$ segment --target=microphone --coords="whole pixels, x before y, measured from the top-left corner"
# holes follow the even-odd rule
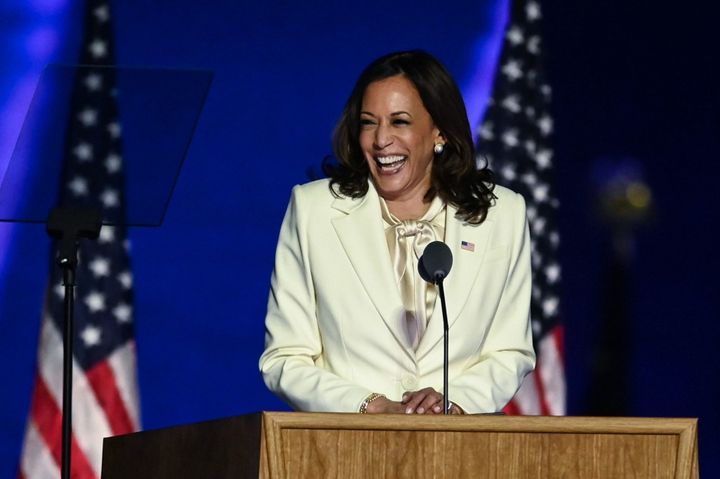
[[[426,281],[438,285],[440,299],[443,319],[444,339],[443,382],[444,399],[443,400],[443,414],[449,414],[448,381],[448,355],[449,329],[443,282],[449,273],[452,266],[453,260],[452,254],[449,248],[445,243],[438,241],[434,241],[428,244],[418,262],[418,270],[421,277]]]
[[[440,241],[434,241],[428,244],[418,262],[418,269],[421,277],[426,281],[435,284],[441,283],[449,273],[451,269],[453,261],[452,253],[447,245]]]

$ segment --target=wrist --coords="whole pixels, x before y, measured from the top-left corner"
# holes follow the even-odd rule
[[[359,408],[359,413],[364,414],[370,412],[375,412],[371,406],[373,403],[379,399],[385,399],[384,395],[377,393],[372,393],[367,396],[361,404]]]

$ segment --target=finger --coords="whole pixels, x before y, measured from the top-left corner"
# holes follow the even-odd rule
[[[442,396],[436,391],[432,388],[427,387],[421,390],[416,393],[415,398],[420,399],[415,408],[415,412],[419,414],[423,414],[427,412],[434,413],[432,408],[437,402],[442,400]]]
[[[431,390],[422,401],[417,408],[417,413],[429,413],[433,414],[437,413],[442,412],[442,408],[443,396],[439,393],[433,390]]]
[[[443,414],[443,409],[445,405],[444,397],[441,393],[440,398],[440,402],[433,407],[435,412],[438,414]],[[462,414],[462,410],[457,407],[454,403],[450,402],[448,404],[448,414]]]
[[[425,397],[427,393],[424,389],[419,391],[412,391],[407,393],[407,397],[404,402],[405,406],[405,414],[411,414],[418,412],[417,407],[421,404]]]

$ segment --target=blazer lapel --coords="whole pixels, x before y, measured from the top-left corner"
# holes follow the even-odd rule
[[[367,193],[362,199],[355,199],[342,197],[335,200],[332,207],[347,214],[333,219],[332,224],[343,247],[354,269],[374,306],[398,342],[409,355],[414,354],[404,324],[404,310],[399,290],[392,268],[392,263],[383,230],[383,226],[378,195],[371,184]]]
[[[480,225],[471,225],[456,218],[457,208],[448,204],[445,237],[445,242],[451,250],[453,257],[453,267],[444,282],[449,327],[451,327],[461,313],[470,294],[488,245],[493,226],[492,220],[487,219]],[[443,321],[439,295],[426,330],[418,346],[417,356],[418,360],[428,353],[443,337]],[[464,240],[466,247],[462,246]]]

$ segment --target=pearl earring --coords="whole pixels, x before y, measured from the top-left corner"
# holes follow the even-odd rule
[[[442,143],[436,143],[434,146],[434,153],[440,155],[438,154],[442,154],[444,150],[444,144]]]

